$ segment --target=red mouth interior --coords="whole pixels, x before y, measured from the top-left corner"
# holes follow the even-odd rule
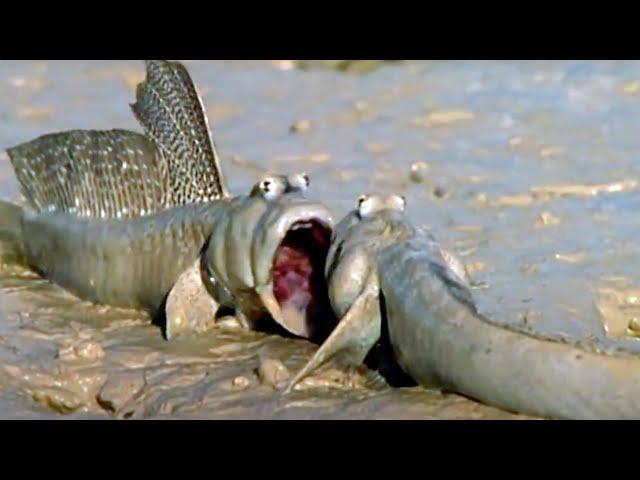
[[[312,337],[324,332],[331,321],[331,317],[326,283],[324,277],[324,267],[331,240],[331,229],[317,221],[298,222],[292,226],[276,251],[273,270],[273,285],[274,295],[281,308],[293,307],[305,316],[308,331]]]

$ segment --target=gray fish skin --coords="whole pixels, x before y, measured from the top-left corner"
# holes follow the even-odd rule
[[[476,310],[470,288],[457,266],[426,231],[411,224],[402,211],[382,208],[362,218],[354,211],[336,226],[336,239],[329,253],[327,272],[331,302],[341,319],[333,333],[308,364],[289,386],[289,391],[305,376],[333,356],[342,355],[354,363],[380,339],[380,312],[387,319],[390,341],[396,360],[405,372],[421,385],[452,391],[510,411],[560,419],[640,419],[640,359],[631,355],[603,353],[506,328],[491,321]],[[385,312],[354,308],[368,293],[384,296]]]
[[[164,211],[154,215],[129,219],[111,220],[86,219],[63,213],[39,215],[25,212],[22,223],[23,253],[26,263],[54,282],[89,301],[123,307],[146,309],[155,313],[180,274],[197,259],[214,225],[226,212],[230,202],[215,202],[210,204],[191,205]]]
[[[435,385],[511,411],[564,419],[640,419],[640,359],[630,356],[616,356],[587,351],[576,346],[535,337],[494,324],[476,312],[473,306],[461,300],[452,290],[450,280],[440,274],[429,255],[422,238],[416,236],[384,250],[380,257],[381,288],[385,296],[390,338],[397,360],[406,372],[423,385]]]
[[[155,314],[180,276],[200,259],[198,268],[204,285],[218,307],[225,306],[232,308],[247,321],[249,327],[262,316],[270,314],[287,329],[278,312],[269,308],[274,302],[272,275],[273,263],[278,247],[291,228],[299,222],[319,221],[330,233],[333,225],[330,213],[323,205],[306,199],[301,192],[291,192],[269,200],[260,193],[177,207],[142,217],[122,219],[90,219],[64,213],[43,214],[26,211],[6,202],[0,202],[0,212],[5,212],[10,221],[0,227],[0,233],[14,244],[24,262],[44,276],[86,300],[116,306],[145,309]]]

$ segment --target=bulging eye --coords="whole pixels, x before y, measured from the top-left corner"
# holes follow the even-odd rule
[[[309,176],[305,173],[296,173],[298,174],[291,175],[289,179],[289,186],[290,190],[299,190],[306,191],[310,185],[310,181]]]
[[[394,210],[400,211],[404,211],[406,207],[407,201],[406,203],[406,198],[403,196],[395,195],[391,195],[388,200],[389,207]]]
[[[372,208],[372,198],[368,195],[361,195],[358,199],[358,207],[357,205],[358,214],[361,218],[365,217],[371,212]]]
[[[284,191],[285,184],[286,182],[282,179],[278,177],[274,176],[270,176],[263,179],[255,185],[252,191],[252,195],[260,195],[267,200],[272,200],[280,196]]]
[[[359,217],[362,218],[368,217],[378,212],[385,211],[396,211],[403,212],[406,207],[406,200],[404,196],[396,195],[385,196],[369,195],[362,195],[358,200],[358,205],[357,212]]]

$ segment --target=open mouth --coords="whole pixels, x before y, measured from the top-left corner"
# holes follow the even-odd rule
[[[273,268],[273,293],[282,313],[283,326],[293,333],[306,338],[316,337],[331,329],[333,320],[329,303],[327,287],[324,275],[324,269],[332,234],[331,228],[316,220],[297,222],[290,227],[275,253]]]

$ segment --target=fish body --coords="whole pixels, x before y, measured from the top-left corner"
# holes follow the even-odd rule
[[[427,231],[411,224],[400,207],[390,207],[381,201],[380,207],[363,213],[360,209],[349,214],[336,228],[336,238],[329,255],[327,274],[331,302],[340,320],[335,330],[310,361],[289,385],[289,391],[305,376],[333,357],[341,357],[356,366],[381,338],[382,325],[385,321],[393,356],[404,372],[421,385],[459,393],[486,403],[516,412],[561,419],[640,419],[640,358],[631,354],[603,353],[499,325],[477,311],[470,287],[454,256],[443,251]]]
[[[297,207],[312,218],[323,218],[329,222],[328,212],[322,207],[300,198],[296,201],[288,198],[278,207],[259,196],[240,196],[206,203],[179,206],[150,215],[123,219],[104,219],[83,218],[64,213],[38,214],[20,210],[20,235],[23,240],[20,253],[25,263],[56,283],[89,301],[123,307],[140,308],[156,313],[178,277],[204,253],[209,277],[234,295],[225,298],[219,294],[216,299],[221,306],[244,308],[247,313],[252,312],[251,306],[260,304],[251,290],[262,281],[265,285],[269,280],[269,264],[281,238],[277,236],[272,241],[273,247],[268,245],[270,237],[260,233],[268,231],[268,218],[262,219],[272,208],[276,213],[268,216],[280,219],[299,218],[286,215]],[[271,256],[264,256],[264,269],[254,268],[254,262],[261,262],[265,253],[263,245],[270,248]],[[263,273],[264,278],[255,278],[254,273]]]
[[[577,345],[555,341],[498,325],[477,312],[473,303],[466,302],[457,292],[463,286],[451,281],[450,271],[443,273],[442,266],[429,255],[423,238],[416,236],[389,247],[380,257],[380,287],[384,295],[391,345],[399,363],[406,372],[422,385],[435,386],[462,394],[511,411],[561,419],[640,419],[640,359],[630,354],[609,354],[586,350]]]
[[[199,329],[209,325],[221,306],[234,309],[242,325],[252,328],[262,316],[270,316],[290,333],[311,338],[326,301],[325,287],[318,283],[334,227],[330,213],[322,204],[304,198],[309,179],[304,175],[275,175],[261,179],[247,195],[232,197],[228,195],[202,103],[185,68],[177,62],[147,61],[147,78],[138,86],[136,103],[131,108],[147,134],[118,130],[102,131],[80,130],[49,134],[7,150],[29,210],[0,201],[4,219],[0,227],[0,239],[7,240],[17,257],[36,271],[87,300],[117,306],[146,309],[154,314],[165,312],[167,336],[186,329]]]
[[[24,210],[21,221],[22,253],[26,264],[54,282],[89,301],[123,307],[137,308],[157,312],[164,298],[181,273],[198,258],[206,239],[210,235],[217,220],[224,214],[229,201],[178,207],[147,216],[124,219],[110,219],[100,220],[59,213],[38,215]]]

